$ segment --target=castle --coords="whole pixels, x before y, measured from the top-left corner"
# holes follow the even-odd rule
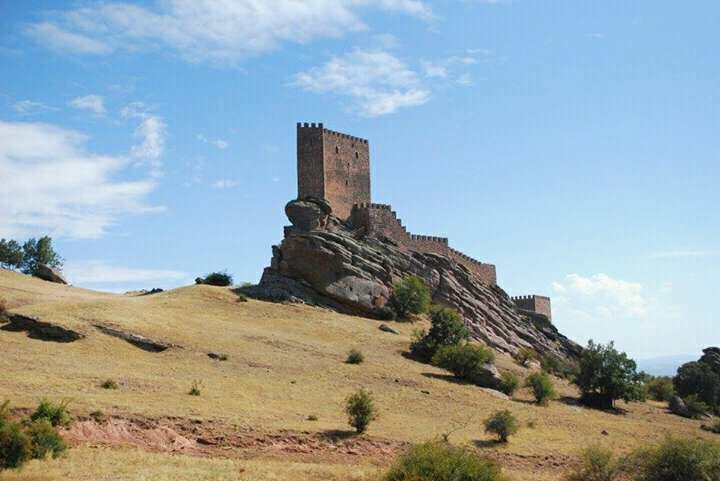
[[[497,281],[495,265],[481,262],[450,247],[447,238],[409,233],[389,204],[371,203],[369,144],[367,140],[326,129],[322,123],[297,123],[297,152],[298,198],[310,196],[326,199],[331,205],[334,215],[347,222],[353,229],[362,230],[368,235],[392,240],[402,249],[426,253],[434,253],[444,255],[464,266],[483,283],[495,286]],[[532,295],[511,298],[521,310],[542,314],[551,320],[550,301],[548,297]]]

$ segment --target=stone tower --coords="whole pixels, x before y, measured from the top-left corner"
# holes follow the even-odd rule
[[[341,219],[349,219],[354,204],[370,203],[370,181],[369,148],[367,140],[325,129],[322,123],[297,123],[297,149],[298,197],[313,196],[327,199],[331,204],[334,214]]]

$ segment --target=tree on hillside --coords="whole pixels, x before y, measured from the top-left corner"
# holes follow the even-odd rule
[[[617,351],[612,341],[608,345],[596,344],[591,339],[583,352],[579,362],[579,372],[573,382],[580,388],[582,395],[581,399],[584,404],[605,409],[613,408],[616,400],[621,399],[627,402],[643,400],[643,376],[636,371],[637,367],[635,361],[629,358],[626,353]]]
[[[701,401],[717,411],[720,409],[720,373],[715,372],[710,365],[699,361],[685,363],[678,369],[677,374],[673,380],[674,387],[678,395],[683,398],[694,395]]]
[[[14,240],[8,240],[4,239],[0,239],[0,266],[9,269],[19,269],[22,265],[24,256],[22,248],[18,242]]]
[[[429,331],[422,330],[416,333],[416,337],[414,341],[411,345],[411,353],[417,358],[425,362],[430,362],[439,349],[444,346],[453,346],[469,339],[469,332],[458,312],[450,308],[437,306],[432,309],[431,320],[432,324]]]
[[[36,274],[38,264],[44,264],[54,268],[62,269],[63,264],[63,260],[55,250],[52,245],[52,238],[48,236],[44,236],[39,239],[31,238],[23,244],[23,252],[22,271],[27,274]]]

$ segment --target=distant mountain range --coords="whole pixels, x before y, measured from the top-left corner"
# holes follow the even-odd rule
[[[675,376],[678,367],[687,362],[699,360],[700,354],[694,355],[687,354],[689,355],[681,355],[660,357],[637,360],[638,370],[643,371],[649,374],[657,376]]]

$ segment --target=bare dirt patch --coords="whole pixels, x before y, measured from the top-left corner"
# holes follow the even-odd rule
[[[130,417],[112,416],[103,420],[80,418],[62,433],[65,439],[75,446],[83,444],[117,446],[131,446],[153,452],[177,452],[206,457],[224,457],[248,459],[259,457],[288,459],[309,462],[329,462],[352,463],[369,462],[386,463],[406,447],[407,443],[366,436],[357,436],[351,431],[302,432],[292,431],[283,431],[271,433],[221,422],[178,418],[162,418],[154,419],[137,416]]]

